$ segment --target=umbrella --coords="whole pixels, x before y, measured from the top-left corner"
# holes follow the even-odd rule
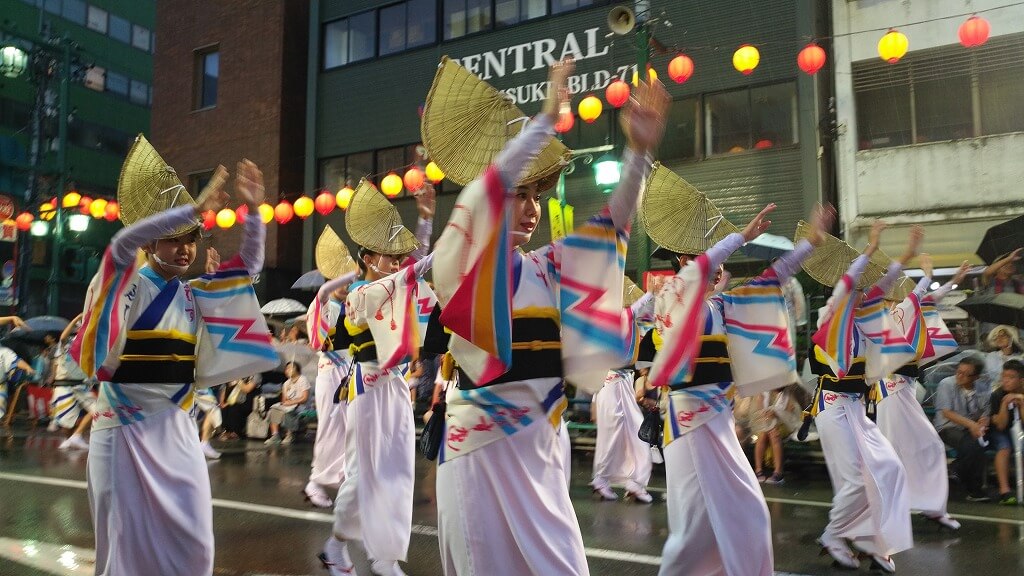
[[[21,340],[14,338],[13,339],[8,336],[0,340],[0,346],[8,348],[18,355],[22,359],[30,363],[39,353],[41,349],[40,345]]]
[[[998,294],[989,294],[969,297],[956,305],[964,310],[978,321],[999,324],[1008,324],[1024,328],[1024,295],[1013,293],[1002,293]]]
[[[289,362],[296,362],[301,368],[303,374],[310,380],[314,380],[317,372],[318,355],[310,347],[308,343],[290,342],[276,344],[275,347],[281,361],[282,369],[284,365]]]
[[[326,278],[322,275],[318,269],[314,269],[299,277],[291,287],[293,289],[312,290],[316,290],[326,282]]]
[[[296,300],[285,298],[280,299],[276,299],[266,303],[260,310],[262,314],[269,315],[296,315],[301,314],[307,311],[307,307]]]
[[[790,251],[794,249],[794,243],[786,237],[765,233],[757,238],[745,244],[740,250],[749,257],[770,262]]]
[[[988,229],[976,252],[989,265],[1002,256],[1024,246],[1024,215],[1013,219]]]
[[[46,334],[50,334],[57,338],[69,324],[69,320],[56,316],[39,316],[27,320],[25,326],[10,331],[4,340],[15,340],[33,344],[44,344]]]

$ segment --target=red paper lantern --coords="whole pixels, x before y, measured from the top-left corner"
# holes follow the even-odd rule
[[[208,231],[212,230],[216,223],[216,214],[213,210],[209,210],[203,213],[203,225],[204,230]]]
[[[244,224],[249,213],[249,210],[247,205],[244,204],[235,209],[236,222],[241,225]]]
[[[17,216],[15,220],[17,229],[20,231],[25,232],[29,230],[34,219],[33,215],[27,212],[23,212]]]
[[[757,149],[767,149],[773,147],[773,142],[768,139],[762,139],[755,143],[754,148]]]
[[[804,72],[809,75],[814,75],[823,67],[826,62],[826,53],[821,47],[814,43],[811,43],[801,50],[798,56],[798,67]]]
[[[105,213],[104,218],[108,221],[112,222],[118,219],[120,214],[119,206],[118,202],[114,201],[109,201],[105,209]]]
[[[336,203],[335,196],[329,192],[323,191],[315,198],[314,203],[315,210],[321,215],[325,216],[335,209]]]
[[[976,16],[972,16],[960,26],[958,31],[959,39],[962,45],[968,48],[978,47],[982,45],[988,40],[990,32],[990,24],[986,19]]]
[[[86,215],[90,215],[91,209],[91,205],[94,200],[90,197],[86,196],[82,196],[79,202],[78,209],[79,213]]]
[[[412,167],[404,174],[403,181],[406,189],[407,189],[411,192],[415,192],[422,188],[424,181],[424,173],[418,167]]]
[[[565,133],[572,129],[575,121],[572,112],[567,112],[560,115],[554,127],[555,131],[560,134]]]
[[[694,69],[694,64],[691,58],[681,53],[669,62],[668,69],[669,77],[677,83],[684,83],[692,76]]]
[[[621,80],[615,80],[614,82],[610,83],[606,89],[605,96],[607,102],[615,108],[619,108],[625,104],[628,100],[630,95],[629,85],[625,82]]]
[[[282,200],[274,209],[276,221],[280,224],[285,224],[291,220],[294,215],[294,211],[290,202],[286,200]]]

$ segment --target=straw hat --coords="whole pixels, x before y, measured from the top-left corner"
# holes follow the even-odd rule
[[[640,216],[649,236],[661,247],[656,254],[667,250],[678,254],[699,255],[729,234],[741,231],[727,220],[709,198],[676,174],[659,163],[655,163],[653,170],[647,181],[640,212]]]
[[[645,292],[634,283],[628,276],[623,276],[623,304],[625,308],[631,306],[644,296]]]
[[[318,271],[328,280],[336,278],[344,274],[357,271],[357,265],[343,242],[330,225],[326,225],[318,240],[315,249],[315,260]]]
[[[475,179],[490,165],[509,140],[522,130],[526,116],[508,97],[445,56],[441,61],[425,104],[421,126],[422,141],[430,157],[441,169],[449,180],[463,186]],[[521,179],[520,184],[536,183],[545,189],[550,188],[558,174],[568,161],[571,152],[560,142],[552,138]]]
[[[916,287],[916,283],[907,276],[902,276],[900,278],[885,296],[886,301],[901,302],[911,294]]]
[[[345,225],[350,238],[363,247],[376,253],[391,256],[406,255],[420,246],[412,232],[405,228],[397,210],[385,196],[367,180],[363,178],[358,185],[345,216]]]
[[[802,264],[803,269],[813,278],[824,286],[834,287],[848,270],[851,263],[861,254],[845,242],[824,232],[824,237],[823,241]],[[878,263],[875,256],[869,263],[859,280],[856,289],[864,289],[873,285],[885,274],[886,267]],[[810,225],[804,221],[799,221],[795,235],[794,242],[807,238],[810,233]]]
[[[133,224],[142,219],[173,207],[185,205],[195,205],[195,201],[182,184],[173,168],[168,165],[143,135],[138,134],[123,164],[118,183],[117,198],[120,208],[120,218],[126,226]],[[160,239],[172,238],[189,233],[199,228],[200,224],[198,219],[193,223],[185,224]]]

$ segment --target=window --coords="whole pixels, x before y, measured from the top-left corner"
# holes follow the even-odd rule
[[[106,71],[103,67],[93,66],[86,71],[84,82],[86,87],[96,91],[103,92],[105,89],[105,77]]]
[[[131,102],[137,104],[144,106],[147,105],[148,99],[149,86],[145,83],[134,80],[131,80],[130,85],[130,93],[129,97]]]
[[[363,177],[373,173],[373,152],[363,152],[325,160],[321,164],[320,182],[321,186],[336,192],[347,185],[355,188]]]
[[[114,72],[108,71],[106,73],[105,86],[107,91],[123,96],[127,96],[129,92],[129,79],[125,76]]]
[[[87,15],[87,27],[90,29],[103,34],[106,34],[108,30],[108,14],[105,10],[89,4]]]
[[[699,101],[695,98],[673,101],[666,118],[666,130],[660,148],[658,157],[667,160],[690,159],[697,157],[697,133],[699,122]]]
[[[45,0],[42,4],[46,11],[59,16],[61,13],[61,0]]]
[[[86,20],[86,3],[82,0],[63,0],[62,16],[63,18],[80,25],[85,24]]]
[[[706,149],[708,155],[735,153],[753,149],[762,149],[797,143],[796,116],[796,98],[795,83],[786,83],[722,93],[707,96],[705,113]]]
[[[148,52],[150,48],[150,30],[145,27],[137,25],[133,25],[132,30],[132,44],[134,47]]]
[[[379,37],[379,54],[383,56],[404,50],[406,46],[406,4],[402,3],[381,9],[379,15],[380,28]]]
[[[444,0],[444,40],[452,39],[489,29],[492,21],[491,0]]]
[[[552,13],[555,14],[566,12],[580,8],[590,6],[594,4],[594,0],[551,0],[552,9]]]
[[[206,171],[204,172],[190,174],[188,179],[189,185],[188,189],[192,195],[197,197],[210,181],[214,171]]]
[[[376,151],[376,158],[374,174],[384,174],[390,171],[397,171],[407,163],[406,158],[406,147],[394,147]]]
[[[219,51],[213,50],[197,53],[196,64],[196,85],[195,108],[202,109],[216,106],[218,89],[219,71]]]
[[[502,27],[512,25],[524,21],[543,16],[547,13],[547,4],[546,0],[495,0],[495,22],[497,26]]]
[[[436,39],[436,0],[409,0],[407,4],[407,47],[410,48],[434,43]]]
[[[131,24],[125,19],[115,15],[111,14],[108,19],[109,21],[109,28],[108,32],[111,37],[128,45],[131,41]]]
[[[435,27],[434,4],[433,0],[409,0],[411,1],[386,7],[379,10],[379,55],[383,56],[433,42],[435,37]]]
[[[375,34],[376,28],[376,12],[370,11],[325,24],[324,35],[324,68],[328,69],[374,57],[376,46]]]
[[[1024,131],[1024,110],[1018,102],[1024,89],[1024,65],[1020,64],[1017,56],[1024,48],[1024,34],[1011,34],[994,38],[981,47],[967,51],[956,45],[916,51],[896,65],[870,61],[853,63],[853,74],[859,150],[952,140],[1020,131]]]

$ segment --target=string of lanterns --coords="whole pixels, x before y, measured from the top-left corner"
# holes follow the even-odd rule
[[[99,198],[94,199],[88,196],[84,196],[75,191],[70,191],[63,196],[62,203],[62,208],[95,218],[112,222],[118,219],[120,215],[120,207],[116,201]],[[51,221],[56,215],[57,198],[51,198],[50,200],[41,204],[38,211],[40,220]],[[26,232],[30,229],[35,217],[31,212],[23,211],[15,217],[15,225],[19,231]]]
[[[890,64],[897,64],[909,51],[909,38],[897,29],[889,29],[880,39],[877,46],[879,57]],[[987,19],[973,15],[959,26],[958,35],[960,43],[967,48],[975,48],[987,42],[990,32],[990,25]],[[805,73],[813,76],[825,66],[827,59],[825,50],[813,41],[800,50],[796,58],[798,68]],[[743,75],[751,75],[760,63],[761,55],[757,47],[750,44],[743,44],[734,51],[732,59],[733,67]],[[677,84],[685,83],[693,76],[695,68],[693,60],[684,53],[679,53],[669,61],[667,68],[668,76]],[[628,101],[630,94],[630,85],[621,80],[614,80],[605,89],[605,101],[614,109],[618,109]],[[588,124],[600,117],[604,107],[600,99],[593,95],[588,95],[581,100],[577,107],[578,117]],[[562,113],[555,124],[556,133],[566,133],[575,125],[574,113],[568,111]],[[649,63],[647,69],[648,77],[653,81],[659,76]],[[635,71],[631,82],[636,87],[638,75]]]

